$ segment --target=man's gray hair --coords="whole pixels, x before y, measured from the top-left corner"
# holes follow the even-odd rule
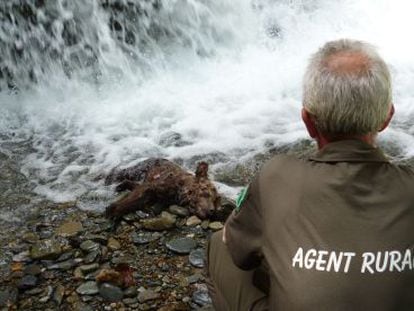
[[[346,39],[326,43],[317,53],[311,57],[303,82],[303,104],[305,109],[314,116],[318,130],[325,134],[340,135],[361,135],[378,132],[387,118],[392,100],[391,77],[387,66],[371,45],[364,42]],[[366,66],[357,70],[334,70],[328,61],[341,54],[347,54],[358,55],[365,60]]]

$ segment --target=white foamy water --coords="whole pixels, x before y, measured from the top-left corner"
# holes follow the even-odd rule
[[[414,157],[414,110],[412,102],[414,95],[414,44],[410,38],[410,32],[414,27],[414,2],[406,0],[388,1],[383,0],[313,1],[188,0],[180,12],[177,1],[163,1],[171,6],[169,13],[158,17],[180,35],[181,41],[152,42],[152,54],[135,53],[145,57],[134,63],[120,46],[115,43],[107,30],[107,15],[98,12],[96,22],[105,45],[100,54],[101,77],[97,83],[90,82],[82,73],[69,79],[60,73],[48,73],[45,80],[15,95],[0,94],[1,107],[0,126],[5,141],[28,141],[33,149],[22,157],[21,169],[36,185],[35,191],[57,201],[74,200],[91,191],[98,197],[108,196],[97,177],[106,173],[116,165],[126,166],[152,156],[189,160],[193,157],[220,154],[216,166],[243,161],[265,150],[268,145],[280,146],[297,142],[308,137],[300,120],[301,98],[301,78],[309,55],[326,41],[346,37],[372,42],[391,66],[394,82],[395,119],[390,129],[381,136],[381,144],[395,144],[400,150],[400,158]],[[159,140],[170,132],[179,133],[186,144],[182,146],[164,146]],[[14,150],[2,150],[10,154]]]

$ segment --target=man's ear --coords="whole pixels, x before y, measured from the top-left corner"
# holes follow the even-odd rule
[[[314,117],[304,108],[302,108],[302,113],[301,111],[302,119],[303,121],[311,138],[316,138],[318,135],[318,131],[315,124]]]
[[[197,179],[204,178],[208,178],[208,164],[205,162],[200,162],[197,166],[195,173]]]
[[[395,109],[393,104],[392,103],[387,117],[382,126],[379,130],[379,132],[383,131],[386,127],[387,128],[395,112]]]

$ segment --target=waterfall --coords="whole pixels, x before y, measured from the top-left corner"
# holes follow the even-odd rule
[[[365,40],[375,44],[392,69],[396,115],[390,129],[380,136],[380,144],[398,161],[411,161],[414,157],[414,107],[411,103],[414,93],[412,84],[414,73],[414,45],[407,39],[414,23],[410,15],[414,6],[409,1],[365,0],[332,1],[324,0],[91,0],[11,0],[0,2],[0,152],[16,159],[22,173],[29,179],[36,193],[57,201],[91,199],[104,200],[111,197],[111,192],[102,185],[102,177],[114,166],[127,166],[149,157],[166,157],[191,168],[199,159],[207,159],[212,165],[212,173],[220,180],[226,181],[222,174],[241,165],[253,167],[260,164],[270,153],[286,151],[306,152],[310,144],[299,116],[301,107],[301,80],[309,55],[326,41],[343,37]]]

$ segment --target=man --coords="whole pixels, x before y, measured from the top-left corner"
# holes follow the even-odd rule
[[[215,310],[414,310],[414,172],[408,168],[391,164],[375,144],[376,135],[387,127],[394,112],[391,95],[391,79],[387,66],[370,45],[360,41],[340,40],[326,43],[311,59],[304,78],[302,117],[310,136],[317,141],[319,152],[308,160],[298,160],[288,156],[277,156],[267,163],[239,199],[238,207],[227,220],[223,231],[212,236],[208,251],[209,287]]]

